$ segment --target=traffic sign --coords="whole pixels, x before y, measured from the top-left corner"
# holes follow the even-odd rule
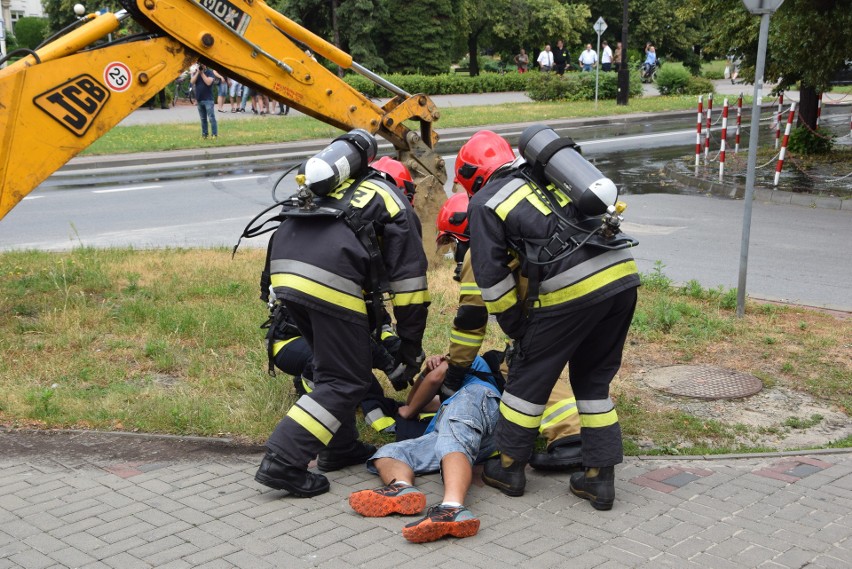
[[[599,17],[597,21],[596,21],[594,25],[594,29],[598,35],[600,35],[607,29],[607,25],[603,18]]]

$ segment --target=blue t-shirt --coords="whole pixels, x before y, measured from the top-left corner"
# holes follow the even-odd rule
[[[646,51],[646,58],[645,63],[649,65],[651,65],[655,64],[656,60],[656,56],[655,52],[648,51],[647,53]]]
[[[455,396],[468,386],[476,384],[486,386],[499,396],[500,392],[494,383],[483,379],[472,373],[467,373],[463,380],[462,385],[458,391],[443,402],[441,407],[432,419],[423,434],[431,433],[434,429],[438,418],[441,414],[441,410],[453,400]],[[477,356],[472,363],[470,367],[471,370],[485,374],[492,375],[492,371],[482,357]]]
[[[213,83],[208,86],[204,81],[201,75],[203,74],[215,80],[215,77],[212,70],[206,69],[199,73],[194,86],[195,92],[195,97],[197,101],[214,101],[213,92]]]

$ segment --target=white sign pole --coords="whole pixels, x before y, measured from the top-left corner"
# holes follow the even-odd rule
[[[603,18],[600,16],[593,26],[597,34],[597,49],[596,56],[597,58],[595,82],[595,105],[597,108],[599,88],[599,74],[601,57],[600,56],[601,35],[607,29],[607,25]]]

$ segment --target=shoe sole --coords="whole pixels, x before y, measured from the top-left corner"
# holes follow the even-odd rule
[[[569,490],[576,496],[589,501],[596,510],[606,511],[612,509],[614,501],[602,501],[598,500],[597,496],[581,490],[576,489],[569,483]]]
[[[488,477],[483,471],[482,476],[482,481],[487,485],[496,488],[506,495],[513,497],[519,497],[524,495],[525,488],[516,489],[498,480]]]
[[[473,536],[477,534],[480,526],[480,519],[472,519],[459,522],[435,522],[427,521],[411,528],[403,528],[402,533],[404,538],[409,541],[415,543],[423,543],[435,541],[446,536],[451,536],[459,538],[464,538]]]
[[[327,480],[325,485],[313,491],[308,492],[285,482],[279,479],[274,479],[261,474],[255,474],[255,481],[265,486],[278,490],[286,490],[291,496],[306,498],[313,497],[328,492],[330,488],[330,485]]]
[[[404,515],[413,515],[421,513],[426,505],[426,495],[419,492],[412,492],[396,497],[390,497],[384,496],[371,490],[366,490],[353,493],[349,498],[349,504],[356,513],[366,517],[384,517],[396,513]]]

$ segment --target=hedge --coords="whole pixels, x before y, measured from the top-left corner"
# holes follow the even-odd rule
[[[409,75],[395,74],[384,76],[387,80],[410,93],[423,93],[428,95],[467,94],[515,91],[526,91],[530,98],[537,101],[558,100],[593,100],[595,88],[595,73],[568,73],[561,77],[552,73],[529,72],[524,74],[509,72],[504,74],[494,73],[483,73],[475,77],[454,73],[439,75]],[[359,75],[350,74],[344,78],[347,83],[357,90],[370,97],[390,97],[388,91]],[[617,73],[613,72],[600,73],[599,90],[599,99],[615,99],[617,94]],[[630,88],[630,96],[639,96],[642,92],[642,85],[637,73],[631,73]]]

